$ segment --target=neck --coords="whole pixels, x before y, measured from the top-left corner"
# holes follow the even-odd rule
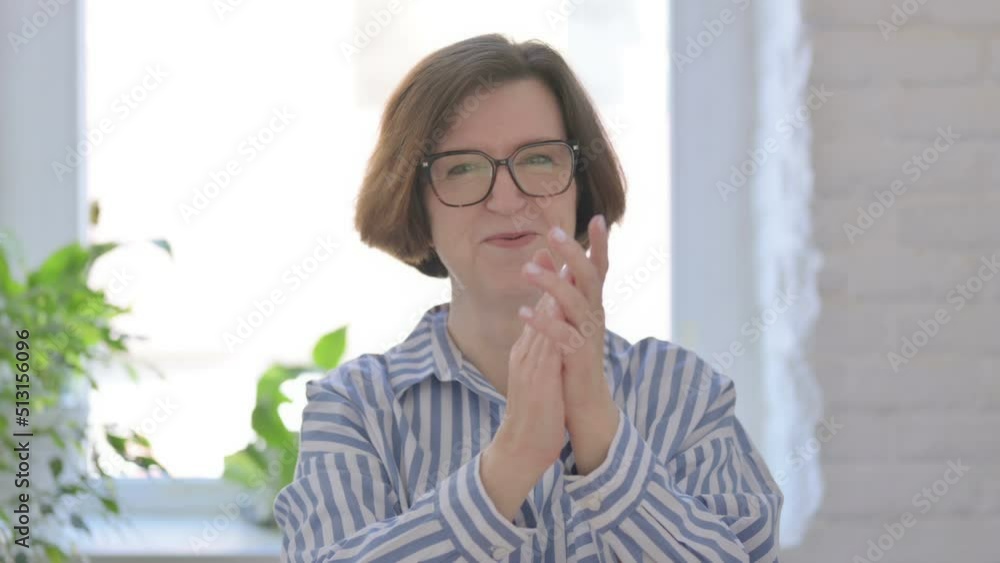
[[[523,296],[498,298],[494,296],[487,297],[475,294],[467,288],[463,291],[456,291],[454,282],[447,326],[450,335],[460,350],[463,357],[470,361],[502,395],[506,396],[506,386],[508,374],[510,349],[522,332],[524,324],[516,313],[521,304],[530,306],[537,301],[538,297]]]

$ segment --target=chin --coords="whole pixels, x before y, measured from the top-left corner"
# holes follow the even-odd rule
[[[524,302],[534,297],[537,299],[541,294],[540,289],[526,281],[520,272],[521,264],[518,264],[516,268],[504,268],[482,273],[481,281],[486,293],[494,296],[499,299],[509,299]]]

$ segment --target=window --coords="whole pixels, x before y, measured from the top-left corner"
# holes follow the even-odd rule
[[[349,324],[348,357],[383,351],[403,339],[426,309],[449,298],[447,281],[431,279],[358,242],[353,226],[353,202],[374,141],[382,104],[405,71],[433,49],[479,33],[498,31],[518,39],[541,38],[562,51],[595,99],[627,173],[629,196],[625,224],[612,232],[611,267],[604,294],[611,329],[633,340],[646,336],[670,338],[670,265],[667,115],[666,7],[653,2],[511,2],[483,11],[456,0],[411,3],[382,1],[265,3],[107,0],[86,4],[86,123],[91,144],[87,173],[89,198],[101,203],[100,223],[89,233],[92,240],[138,241],[162,237],[173,245],[174,259],[138,243],[109,256],[94,275],[114,284],[112,299],[133,309],[120,328],[146,338],[132,346],[137,356],[158,366],[164,378],[146,376],[138,386],[119,374],[110,374],[90,404],[92,424],[115,420],[147,432],[157,457],[176,478],[219,478],[225,455],[242,448],[252,437],[249,421],[257,377],[272,361],[304,361],[321,333]],[[297,428],[304,401],[301,381],[286,412],[288,425]]]

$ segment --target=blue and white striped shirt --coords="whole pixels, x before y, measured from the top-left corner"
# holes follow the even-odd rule
[[[446,329],[448,302],[430,308],[407,338],[383,354],[365,354],[308,383],[295,479],[277,495],[273,511],[283,534],[282,561],[308,562],[539,561],[551,562],[712,561],[776,561],[781,492],[734,414],[734,384],[691,352],[669,342],[647,337],[634,344],[607,329],[605,336],[605,373],[620,411],[619,425],[605,461],[585,477],[577,474],[570,442],[529,494],[512,523],[504,518],[487,495],[479,474],[480,451],[490,443],[503,417],[505,400],[470,361],[464,359]]]

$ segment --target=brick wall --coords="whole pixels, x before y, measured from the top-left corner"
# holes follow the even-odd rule
[[[996,0],[803,0],[803,12],[814,61],[811,81],[836,93],[814,117],[815,198],[812,213],[816,239],[825,259],[820,282],[823,309],[813,339],[812,357],[826,400],[826,414],[844,427],[823,447],[822,464],[826,489],[822,507],[803,545],[784,554],[783,561],[1000,562],[1000,275],[987,266],[995,255],[1000,266],[1000,3]]]

